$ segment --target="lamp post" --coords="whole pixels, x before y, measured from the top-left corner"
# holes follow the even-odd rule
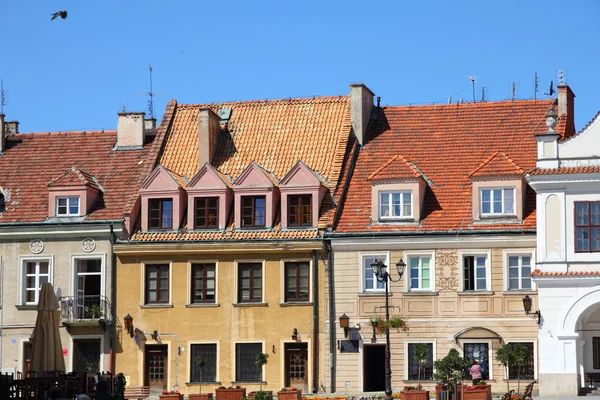
[[[385,282],[385,300],[386,322],[385,332],[386,334],[385,365],[385,388],[386,400],[392,400],[391,377],[390,345],[389,324],[389,298],[388,281],[393,282],[399,282],[403,275],[406,265],[401,258],[396,264],[397,272],[399,276],[396,280],[392,279],[391,275],[387,270],[387,266],[381,261],[376,259],[371,265],[374,274],[379,282]]]

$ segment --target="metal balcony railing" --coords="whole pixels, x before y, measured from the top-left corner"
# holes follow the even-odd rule
[[[90,321],[96,320],[101,321],[110,321],[111,312],[110,301],[104,296],[71,296],[69,297],[61,297],[60,301],[61,305],[61,322]]]

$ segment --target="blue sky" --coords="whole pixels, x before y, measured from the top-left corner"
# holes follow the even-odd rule
[[[597,41],[600,36],[600,3],[595,0],[551,1],[352,1],[232,0],[228,1],[80,0],[0,0],[0,30],[2,58],[0,76],[4,81],[7,119],[20,121],[20,132],[72,130],[115,129],[118,111],[125,105],[128,111],[146,110],[147,97],[136,94],[148,91],[148,64],[153,66],[154,90],[165,94],[156,97],[155,112],[160,119],[167,100],[175,97],[180,103],[195,103],[348,94],[350,82],[365,82],[382,100],[382,104],[419,104],[461,99],[472,101],[473,94],[466,75],[476,75],[476,99],[485,85],[488,100],[510,99],[511,83],[516,81],[516,98],[533,98],[533,76],[538,72],[541,98],[559,69],[566,70],[566,80],[576,94],[576,129],[582,128],[600,109]],[[68,19],[50,21],[50,13],[64,9],[68,11]]]

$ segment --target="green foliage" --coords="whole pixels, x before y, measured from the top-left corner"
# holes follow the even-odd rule
[[[272,400],[272,397],[268,392],[264,391],[260,390],[262,391],[255,392],[254,395],[254,400]]]
[[[92,304],[90,308],[91,318],[93,319],[98,318],[102,318],[102,309],[100,305],[96,304]]]
[[[261,368],[261,375],[260,392],[262,392],[262,366],[266,364],[267,364],[269,355],[265,353],[260,352],[256,355],[255,360],[255,365],[260,368]]]
[[[385,317],[377,316],[370,321],[369,325],[375,327],[375,333],[378,335],[385,335],[386,330],[386,326],[391,330],[395,330],[398,332],[406,332],[410,330],[406,322],[401,316],[397,315],[391,315],[386,324]]]
[[[415,343],[413,346],[414,352],[414,356],[418,364],[418,385],[416,386],[420,386],[420,379],[423,366],[424,362],[426,361],[427,355],[427,344],[423,343]]]
[[[434,370],[435,368],[434,378],[446,385],[449,385],[465,378],[466,372],[470,365],[469,361],[461,357],[459,353],[456,349],[450,349],[447,355],[443,358],[434,362]]]
[[[509,387],[508,376],[508,366],[512,365],[517,367],[517,373],[518,387],[517,391],[520,391],[520,377],[522,369],[525,366],[531,361],[531,354],[528,348],[518,343],[509,343],[504,345],[496,351],[496,359],[505,366],[507,382],[507,387]]]
[[[202,378],[203,368],[205,364],[205,361],[203,357],[199,355],[195,357],[195,361],[196,365],[199,369],[200,373],[200,378],[199,393],[202,393]]]

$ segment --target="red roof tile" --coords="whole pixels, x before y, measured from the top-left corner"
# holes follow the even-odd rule
[[[47,186],[50,187],[58,187],[81,186],[85,186],[94,188],[99,191],[102,191],[93,176],[77,168],[73,167],[68,170],[62,175],[50,182]]]
[[[370,175],[368,176],[367,180],[377,180],[407,178],[419,178],[421,175],[413,164],[412,164],[401,155],[395,155],[389,160],[377,169]]]
[[[532,175],[556,175],[573,174],[596,173],[600,173],[600,166],[583,166],[579,167],[565,167],[545,169],[541,168],[536,168],[528,174]]]
[[[600,271],[579,271],[557,272],[544,272],[538,269],[536,269],[530,273],[530,277],[563,277],[586,276],[600,276]]]
[[[517,165],[505,152],[495,152],[475,169],[468,174],[471,176],[479,177],[484,176],[507,176],[522,175],[525,171]]]
[[[526,171],[534,169],[537,157],[537,143],[534,136],[545,131],[545,115],[554,100],[525,100],[451,105],[386,107],[381,109],[376,122],[371,126],[366,144],[359,154],[340,218],[335,231],[340,233],[379,232],[428,232],[474,230],[535,230],[535,192],[528,186],[526,194],[526,204],[523,223],[473,223],[471,206],[472,190],[470,173],[497,152],[510,155],[509,166],[513,163]],[[423,218],[418,225],[382,224],[371,225],[371,185],[368,179],[372,172],[373,165],[377,165],[397,154],[401,154],[415,165],[432,182],[426,191],[423,208]],[[500,156],[499,161],[500,172],[505,170]],[[339,187],[336,196],[341,194]]]

